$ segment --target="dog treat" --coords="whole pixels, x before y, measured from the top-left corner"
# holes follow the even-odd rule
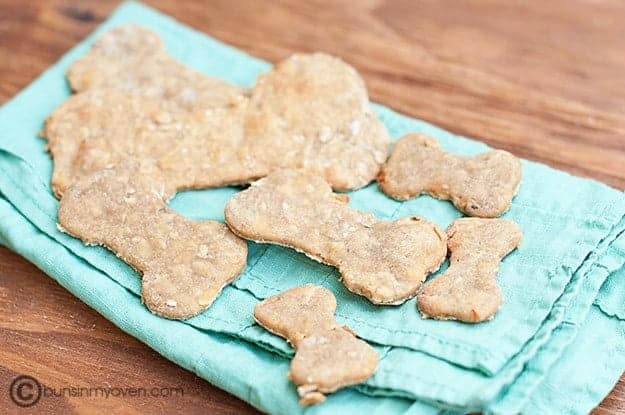
[[[46,122],[44,134],[48,140],[48,148],[55,160],[51,186],[58,198],[74,182],[104,168],[111,168],[130,159],[155,161],[164,178],[172,189],[192,189],[247,182],[249,178],[261,177],[265,171],[247,153],[243,142],[242,121],[245,99],[233,100],[228,107],[216,108],[202,112],[191,112],[181,108],[172,101],[151,99],[121,91],[96,89],[74,95],[57,108]]]
[[[512,199],[517,192],[521,179],[521,164],[519,159],[504,150],[494,150],[472,157],[467,157],[446,153],[435,140],[422,134],[408,134],[398,141],[389,159],[378,176],[378,182],[384,193],[401,201],[425,193],[440,199],[451,200],[456,207],[467,215],[488,218],[497,217],[509,209]]]
[[[127,25],[115,28],[103,35],[85,56],[73,63],[67,74],[70,85],[74,91],[89,91],[84,94],[77,94],[61,105],[47,120],[44,135],[48,140],[48,147],[54,159],[52,187],[57,197],[61,197],[64,190],[76,180],[105,167],[111,167],[135,154],[139,157],[164,156],[166,150],[185,147],[180,138],[189,135],[188,128],[203,125],[202,132],[208,131],[212,120],[221,118],[207,114],[226,114],[225,108],[234,107],[248,94],[248,90],[196,72],[169,56],[160,38],[150,30],[136,25]],[[80,163],[75,169],[73,163],[86,140],[98,143]],[[228,116],[217,127],[229,130]],[[196,146],[207,144],[208,137]],[[193,180],[187,187],[194,188]],[[240,127],[242,120],[234,125]]]
[[[215,81],[187,69],[170,81],[159,81],[168,66],[183,67],[167,55],[155,34],[135,26],[117,28],[104,35],[87,56],[74,64],[68,75],[76,90],[87,92],[75,95],[56,109],[47,121],[44,133],[55,162],[52,185],[56,195],[60,197],[65,189],[76,180],[104,168],[109,168],[129,158],[154,159],[173,188],[190,189],[249,183],[279,168],[301,168],[322,175],[338,190],[354,189],[365,185],[374,179],[386,157],[390,140],[384,127],[370,109],[365,85],[354,69],[339,59],[323,54],[295,55],[278,64],[273,70],[259,77],[256,87],[250,91],[228,86],[227,92],[203,93]],[[197,99],[183,100],[172,91],[186,83],[192,84]],[[144,74],[142,68],[146,66],[153,69]],[[159,85],[153,90],[149,86],[155,82]],[[208,79],[204,83],[195,77]],[[109,62],[114,56],[117,63]],[[122,65],[125,69],[110,66]]]
[[[386,158],[390,139],[384,126],[370,108],[365,84],[354,68],[337,58],[321,53],[308,54],[296,54],[277,64],[273,70],[259,77],[250,99],[249,110],[245,120],[246,139],[255,149],[254,155],[272,170],[279,168],[301,168],[320,174],[337,190],[349,190],[364,186],[375,178]]]
[[[233,196],[227,204],[225,210],[226,222],[236,234],[250,240],[287,246],[297,250],[318,261],[337,267],[345,285],[350,291],[364,296],[375,304],[398,304],[415,295],[426,275],[438,269],[446,255],[446,236],[435,224],[416,216],[393,221],[378,221],[372,214],[360,212],[347,206],[348,199],[346,195],[333,193],[328,183],[318,176],[307,172],[292,170],[280,170],[252,184],[250,188]]]
[[[424,318],[451,319],[471,323],[481,322],[492,318],[502,303],[501,290],[496,282],[499,264],[505,256],[521,244],[522,233],[518,225],[510,220],[500,219],[462,218],[453,222],[447,230],[448,240],[448,249],[450,253],[450,266],[444,273],[426,284],[417,297],[418,306]]]
[[[292,361],[288,377],[296,384],[301,405],[311,405],[325,400],[324,394],[333,392],[341,388],[363,382],[375,372],[378,360],[377,352],[364,341],[357,338],[349,328],[340,326],[335,319],[336,299],[330,291],[322,287],[309,284],[287,290],[257,304],[254,311],[255,320],[269,331],[286,339],[296,348],[296,353]]]
[[[105,33],[94,43],[89,52],[70,66],[67,75],[71,88],[76,92],[97,88],[121,90],[137,95],[163,100],[171,101],[183,108],[194,110],[223,106],[227,106],[233,98],[245,92],[244,89],[221,80],[204,75],[191,69],[170,56],[158,35],[146,28],[136,25],[123,25],[115,28]]]
[[[172,193],[165,188],[156,168],[148,164],[129,163],[109,170],[102,170],[78,182],[69,188],[60,201],[58,217],[60,229],[80,239],[88,245],[102,245],[106,247],[142,274],[142,300],[153,313],[172,319],[184,319],[196,315],[211,305],[222,289],[242,272],[246,264],[247,244],[231,233],[225,225],[212,221],[193,221],[185,218],[166,207],[166,196]]]

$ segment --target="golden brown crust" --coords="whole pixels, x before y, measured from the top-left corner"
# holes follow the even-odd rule
[[[335,190],[343,191],[362,187],[374,179],[387,156],[390,139],[384,126],[370,108],[367,91],[363,81],[354,68],[337,58],[323,53],[296,54],[277,64],[273,70],[259,77],[251,95],[249,110],[245,122],[246,137],[250,142],[262,143],[255,152],[263,162],[274,170],[278,168],[298,168],[319,174],[327,180]],[[270,148],[271,151],[262,152],[262,148]]]
[[[310,405],[325,401],[324,394],[333,392],[341,388],[363,382],[375,372],[378,360],[377,352],[365,342],[355,337],[352,331],[337,324],[334,317],[336,302],[332,292],[322,287],[309,284],[288,290],[262,301],[255,307],[254,314],[256,321],[271,332],[285,338],[296,347],[297,351],[291,363],[289,378],[296,384],[301,405]]]
[[[183,319],[196,315],[211,305],[222,289],[242,272],[246,264],[247,244],[231,233],[225,225],[212,221],[191,221],[166,207],[166,197],[171,194],[171,189],[166,189],[157,169],[151,164],[126,163],[111,170],[103,170],[81,180],[68,189],[59,203],[58,221],[61,229],[91,245],[104,245],[142,274],[142,300],[151,311],[166,318]]]
[[[502,219],[462,218],[453,222],[448,229],[448,249],[450,253],[450,266],[444,273],[426,284],[417,297],[418,306],[424,318],[452,319],[470,323],[476,323],[492,318],[502,303],[501,291],[496,281],[500,261],[509,253],[520,245],[522,236],[519,226],[510,220]]]
[[[325,288],[309,284],[294,288],[275,296],[267,298],[256,306],[254,316],[257,322],[273,333],[285,338],[297,348],[302,340],[317,330],[322,329],[327,330],[335,327],[334,314],[336,307],[336,300],[332,293]],[[308,310],[304,315],[301,310]]]
[[[499,216],[509,209],[512,199],[517,192],[521,180],[522,170],[520,160],[508,152],[501,150],[493,150],[474,157],[466,157],[446,153],[435,140],[422,134],[407,134],[396,143],[391,155],[378,176],[378,182],[384,193],[398,200],[404,200],[426,193],[440,199],[450,200],[460,210],[470,216],[491,218]]]
[[[105,167],[111,167],[129,157],[154,159],[176,189],[190,189],[247,183],[283,167],[304,169],[322,175],[338,190],[356,189],[374,180],[386,158],[390,139],[384,127],[369,107],[365,85],[354,69],[339,59],[323,54],[297,54],[277,64],[273,70],[260,76],[255,87],[249,91],[197,73],[171,58],[156,35],[145,28],[130,25],[117,28],[103,35],[87,55],[72,65],[68,73],[71,85],[79,93],[57,108],[47,121],[44,133],[55,162],[52,185],[57,197],[74,181]]]
[[[337,267],[347,288],[377,304],[398,304],[415,295],[425,277],[439,268],[446,255],[446,236],[435,224],[418,217],[406,218],[394,221],[380,221],[371,214],[360,212],[346,206],[346,196],[333,193],[329,185],[320,177],[306,172],[291,170],[280,170],[252,184],[250,188],[233,196],[225,207],[226,222],[236,234],[247,239],[284,245],[305,253],[314,259]]]
[[[192,112],[182,109],[170,101],[149,99],[122,91],[95,89],[72,96],[53,112],[47,121],[44,133],[48,139],[48,147],[54,159],[52,186],[57,196],[61,196],[66,188],[77,180],[105,168],[111,168],[130,159],[154,161],[170,187],[176,190],[201,188],[243,183],[250,179],[262,176],[267,171],[246,154],[242,131],[242,119],[245,103],[243,96],[236,98],[226,107],[212,109],[201,112]]]
[[[234,96],[246,93],[244,89],[221,80],[204,75],[188,67],[170,56],[160,38],[152,31],[141,26],[132,24],[117,27],[105,33],[94,43],[89,52],[72,64],[68,70],[67,75],[71,87],[76,93],[93,89],[117,90],[148,98],[168,101],[187,110],[227,106]]]

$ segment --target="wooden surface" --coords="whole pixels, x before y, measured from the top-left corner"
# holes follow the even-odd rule
[[[273,62],[295,52],[321,50],[341,56],[361,72],[375,101],[530,159],[537,160],[579,175],[596,178],[624,190],[625,184],[625,2],[618,0],[476,1],[309,1],[287,0],[272,2],[226,0],[206,1],[163,0],[146,2],[201,31]],[[127,413],[171,413],[175,411],[234,413],[253,411],[245,404],[169,362],[98,315],[26,261],[0,247],[0,413],[19,413],[5,392],[17,373],[33,374],[45,385],[181,387],[185,396],[153,398],[47,398],[23,413],[43,412],[52,409],[66,413],[88,413],[104,409]],[[0,102],[6,101],[87,34],[112,11],[118,1],[40,0],[0,0]],[[594,414],[625,413],[625,377]]]

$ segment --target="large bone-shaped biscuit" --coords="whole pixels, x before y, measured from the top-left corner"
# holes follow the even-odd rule
[[[132,155],[163,156],[163,149],[181,148],[185,143],[179,143],[181,137],[188,135],[187,126],[203,127],[203,132],[210,131],[211,123],[204,120],[204,114],[225,113],[224,109],[237,105],[249,92],[245,89],[196,72],[169,56],[160,38],[150,30],[136,25],[115,27],[98,39],[86,55],[72,64],[67,74],[71,86],[76,92],[87,91],[73,96],[55,110],[46,122],[44,134],[48,141],[48,147],[55,161],[51,187],[59,198],[65,189],[79,178],[84,177],[104,167],[111,167]],[[88,152],[76,169],[73,164],[85,141],[98,141],[101,145]],[[229,128],[230,123],[225,120],[218,128]],[[198,147],[210,140],[203,140]],[[189,188],[194,187],[194,183],[189,183]]]
[[[188,111],[167,100],[148,99],[122,91],[95,89],[74,95],[58,107],[47,120],[44,133],[48,140],[48,148],[54,158],[54,169],[52,177],[52,187],[59,198],[71,184],[100,170],[122,164],[128,159],[153,160],[157,165],[162,177],[173,190],[200,188],[242,183],[252,178],[261,177],[265,170],[248,155],[243,140],[243,129],[242,115],[244,100],[233,100],[227,108],[215,108],[201,112]]]
[[[321,53],[308,54],[296,54],[278,63],[273,70],[259,77],[251,95],[249,107],[245,120],[246,141],[254,145],[254,154],[273,171],[277,168],[291,168],[304,169],[321,175],[337,190],[349,190],[364,186],[375,178],[387,156],[390,139],[384,126],[370,108],[366,86],[356,70],[338,58]]]
[[[462,218],[453,222],[448,229],[448,249],[450,253],[450,266],[444,273],[426,284],[417,297],[418,306],[424,318],[451,319],[472,323],[488,320],[497,312],[502,302],[501,290],[496,281],[500,262],[509,253],[520,245],[522,236],[519,226],[510,220],[500,219]]]
[[[165,189],[156,169],[146,164],[127,163],[112,170],[103,170],[81,180],[67,190],[60,202],[58,215],[59,225],[61,229],[91,245],[104,245],[142,274],[142,300],[151,311],[161,316],[174,319],[182,319],[192,317],[210,306],[222,289],[242,272],[246,264],[247,246],[245,242],[232,234],[224,224],[212,221],[192,221],[181,216],[167,207],[165,197],[172,192]]]
[[[227,204],[225,210],[226,222],[235,233],[247,239],[287,246],[302,252],[314,259],[338,268],[344,284],[350,291],[364,296],[375,304],[398,304],[415,295],[426,276],[439,268],[446,255],[446,236],[435,224],[418,217],[406,218],[394,221],[378,221],[372,214],[360,212],[347,206],[348,196],[333,193],[330,186],[320,177],[310,173],[292,170],[280,170],[252,184],[250,188],[233,196]]]
[[[386,157],[389,138],[384,127],[369,107],[366,87],[354,69],[337,58],[318,53],[307,55],[295,55],[276,65],[273,70],[259,77],[257,84],[250,93],[237,89],[188,102],[171,93],[145,93],[144,89],[158,77],[151,76],[141,77],[139,92],[126,84],[136,85],[136,78],[129,67],[130,81],[122,79],[117,86],[114,78],[102,75],[102,82],[111,82],[110,88],[103,91],[97,81],[85,83],[86,92],[72,97],[53,112],[47,121],[44,133],[55,162],[52,185],[58,197],[75,180],[105,167],[111,167],[131,156],[155,159],[174,189],[198,188],[247,183],[283,167],[302,168],[324,176],[336,190],[359,188],[374,179]],[[95,73],[105,64],[98,43],[109,44],[113,38],[120,44],[139,44],[146,35],[142,30],[132,26],[104,35],[89,54],[76,64],[82,74],[85,60]],[[139,62],[146,59],[151,63],[152,55],[136,47],[113,48],[120,55],[129,55],[129,61],[137,62],[133,67],[144,67]],[[200,93],[203,87],[200,82],[194,87]]]
[[[486,217],[497,217],[509,209],[512,199],[517,192],[521,179],[521,165],[520,160],[508,152],[501,150],[490,151],[474,157],[466,157],[446,153],[434,139],[421,134],[408,134],[398,141],[378,177],[379,186],[387,195],[400,200],[408,199],[423,193],[429,194],[440,199],[450,200],[460,210],[469,216]]]
[[[268,298],[256,305],[254,312],[255,320],[269,331],[287,339],[297,350],[290,367],[289,378],[296,384],[301,404],[306,405],[322,402],[325,398],[324,393],[330,393],[346,386],[362,383],[376,371],[378,357],[376,351],[364,341],[356,338],[352,331],[339,325],[334,318],[336,300],[330,291],[322,287],[310,284],[290,289],[272,297]]]

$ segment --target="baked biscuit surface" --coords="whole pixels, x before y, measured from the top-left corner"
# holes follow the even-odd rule
[[[446,254],[446,236],[435,224],[418,217],[406,218],[394,221],[380,221],[371,214],[351,209],[347,204],[347,195],[333,193],[328,183],[318,176],[306,172],[291,170],[280,170],[252,184],[250,188],[233,196],[226,206],[225,213],[226,222],[236,234],[250,240],[272,243],[293,248],[316,260],[337,267],[341,275],[342,281],[349,290],[364,296],[375,304],[398,304],[415,295],[426,275],[438,269]]]
[[[491,319],[502,304],[502,292],[496,280],[501,260],[520,245],[522,237],[521,230],[515,222],[503,219],[462,218],[453,222],[447,230],[450,256],[450,266],[443,274],[426,283],[417,298],[418,306],[424,318],[451,319],[474,323]]]
[[[228,105],[233,96],[241,94],[244,89],[221,80],[204,75],[188,67],[170,56],[160,38],[153,31],[138,25],[124,25],[112,29],[101,36],[93,45],[88,53],[72,64],[67,73],[69,84],[76,93],[93,89],[119,90],[138,96],[171,101],[182,108],[193,109]]]
[[[286,339],[297,349],[291,364],[288,376],[296,384],[301,404],[308,405],[325,401],[325,393],[331,393],[343,387],[363,382],[373,374],[377,368],[378,358],[376,351],[364,341],[357,338],[351,330],[338,324],[335,319],[336,300],[331,292],[323,287],[308,284],[290,289],[268,298],[257,304],[254,311],[255,320],[269,331]]]
[[[407,200],[425,192],[439,199],[450,200],[460,210],[469,216],[484,217],[498,217],[510,208],[512,199],[517,192],[520,184],[522,172],[520,160],[508,152],[501,150],[495,150],[480,154],[474,157],[467,157],[446,153],[435,140],[422,134],[407,134],[396,143],[391,155],[378,176],[378,182],[384,193],[398,200]]]
[[[338,58],[322,53],[296,54],[277,64],[273,70],[260,76],[251,94],[250,104],[245,126],[246,136],[251,145],[258,143],[253,154],[261,154],[267,165],[277,168],[302,168],[321,175],[337,190],[355,189],[364,186],[374,179],[382,163],[386,160],[390,139],[385,128],[369,106],[369,100],[365,84],[355,69]]]
[[[212,221],[192,221],[181,216],[167,207],[165,201],[170,191],[165,188],[157,170],[150,164],[129,163],[112,170],[102,170],[78,182],[69,189],[60,201],[58,217],[60,228],[88,244],[105,246],[142,274],[142,300],[151,311],[163,317],[178,319],[189,318],[209,307],[224,287],[241,273],[246,265],[247,245],[229,231],[225,225]]]
[[[71,97],[53,112],[47,121],[44,133],[48,139],[48,147],[54,159],[52,187],[59,198],[72,183],[104,168],[111,168],[128,160],[150,160],[155,162],[163,177],[173,189],[193,189],[243,183],[263,175],[265,171],[244,150],[242,117],[246,100],[240,95],[240,100],[234,99],[227,108],[215,108],[201,112],[182,109],[170,101],[150,99],[121,91],[94,89]]]
[[[54,111],[47,121],[44,133],[55,162],[52,187],[58,197],[76,180],[105,167],[109,168],[129,158],[155,160],[177,189],[193,189],[248,183],[281,168],[302,168],[325,177],[336,190],[356,189],[374,180],[387,156],[390,139],[384,126],[370,108],[366,87],[356,71],[340,59],[321,53],[295,55],[277,64],[274,69],[260,76],[255,87],[250,91],[198,73],[171,58],[156,34],[138,26],[129,25],[115,28],[101,37],[86,56],[74,63],[68,72],[70,83],[78,93]]]

